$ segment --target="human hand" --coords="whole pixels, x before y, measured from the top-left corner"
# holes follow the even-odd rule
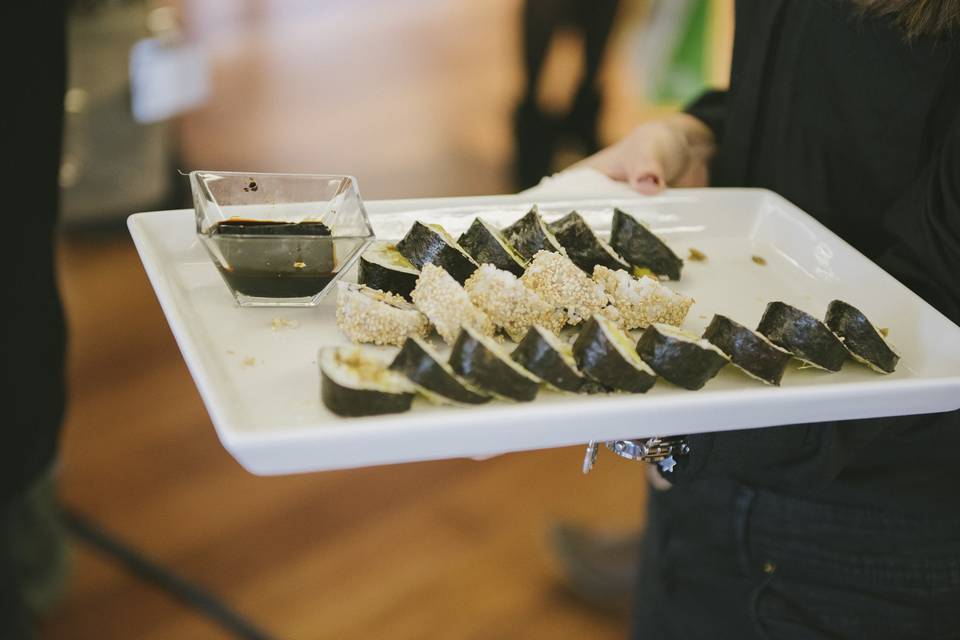
[[[639,126],[623,139],[574,165],[578,167],[590,167],[603,173],[612,179],[627,182],[629,186],[641,193],[651,195],[656,194],[666,187],[703,187],[709,185],[708,163],[715,151],[715,143],[712,131],[700,120],[687,114],[675,114],[666,118],[649,122]]]

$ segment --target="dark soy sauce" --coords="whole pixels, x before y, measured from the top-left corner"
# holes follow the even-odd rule
[[[339,268],[336,243],[351,243],[351,247],[340,251],[340,255],[350,255],[353,238],[335,239],[327,226],[320,222],[290,222],[234,218],[218,223],[212,231],[211,236],[228,266],[216,261],[222,276],[233,290],[247,296],[265,298],[298,298],[314,296],[323,290],[335,276]]]
[[[280,221],[232,218],[218,223],[214,229],[214,234],[225,235],[302,235],[331,236],[331,230],[324,223],[316,221],[290,222]]]

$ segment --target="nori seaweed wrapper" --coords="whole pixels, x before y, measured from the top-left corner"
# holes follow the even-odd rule
[[[619,209],[615,209],[612,220],[610,239],[610,245],[620,256],[637,269],[647,269],[658,275],[674,280],[680,280],[683,261],[665,243],[643,224]]]
[[[775,301],[768,304],[759,324],[757,330],[777,345],[792,353],[796,357],[815,366],[834,372],[839,371],[849,354],[842,343],[824,323],[807,313],[780,301]]]
[[[458,239],[458,244],[479,264],[491,264],[496,267],[514,274],[519,277],[523,274],[526,262],[509,243],[500,232],[477,217],[468,229]]]
[[[464,404],[482,404],[491,400],[490,396],[478,393],[468,388],[456,376],[446,363],[440,362],[418,338],[409,338],[394,359],[389,368],[402,374],[416,385],[449,401]]]
[[[321,399],[326,407],[337,415],[345,417],[357,417],[405,412],[410,409],[415,394],[409,388],[410,384],[398,374],[389,371],[387,377],[394,377],[404,381],[404,386],[395,389],[385,385],[380,388],[368,388],[372,384],[368,381],[364,383],[348,384],[336,379],[335,369],[341,368],[347,370],[351,368],[350,362],[339,362],[337,348],[327,348],[320,351],[319,366],[321,374]]]
[[[861,311],[849,304],[840,300],[834,300],[829,304],[825,320],[830,330],[842,340],[843,345],[854,358],[865,363],[873,369],[883,373],[890,373],[894,372],[900,357],[889,345],[880,333]]]
[[[422,270],[425,264],[433,264],[442,268],[462,285],[466,280],[479,266],[439,225],[428,225],[416,220],[406,235],[396,245],[399,252],[417,268]]]
[[[531,261],[538,251],[542,250],[563,253],[563,249],[540,215],[537,207],[533,206],[530,211],[511,225],[502,230],[502,234],[524,260]]]
[[[537,395],[540,381],[535,376],[507,358],[496,348],[470,329],[463,328],[452,348],[449,363],[456,373],[478,387],[499,397],[519,401],[532,401]]]
[[[615,252],[609,245],[598,237],[579,213],[573,211],[547,226],[566,251],[568,256],[574,263],[591,276],[595,266],[601,265],[609,269],[616,270],[620,269],[630,271],[630,265]]]
[[[635,353],[629,337],[624,334],[618,335],[619,329],[595,315],[584,325],[573,346],[574,357],[582,373],[605,388],[634,393],[645,393],[654,385],[656,378],[654,373]],[[624,344],[617,346],[618,340]]]
[[[732,364],[754,377],[772,385],[779,386],[783,375],[792,355],[788,352],[774,345],[758,333],[724,316],[716,314],[703,333],[703,338],[715,345],[729,357]]]
[[[713,347],[702,344],[700,338],[664,324],[655,324],[647,328],[637,342],[636,349],[641,358],[659,375],[673,384],[689,390],[699,390],[727,364],[728,358]]]
[[[584,376],[576,369],[575,365],[564,358],[546,336],[546,330],[540,327],[532,326],[525,336],[511,354],[511,358],[520,365],[552,386],[562,391],[575,392],[580,392],[585,382]]]
[[[414,266],[397,251],[395,245],[383,241],[374,243],[360,256],[358,270],[358,283],[363,284],[371,288],[394,293],[403,297],[409,301],[411,293],[415,287],[419,274]],[[408,264],[403,266],[400,261]]]

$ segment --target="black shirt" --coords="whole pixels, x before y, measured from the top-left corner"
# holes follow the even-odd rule
[[[12,3],[6,14],[20,37],[3,39],[4,59],[10,61],[4,72],[4,96],[0,103],[0,139],[3,145],[3,228],[2,273],[7,285],[3,302],[4,329],[2,347],[4,369],[3,388],[4,405],[0,420],[0,510],[9,498],[22,490],[53,462],[65,403],[64,359],[66,346],[65,323],[58,293],[55,265],[54,238],[59,199],[58,175],[60,164],[64,90],[66,79],[65,4],[61,1],[35,3]]]
[[[804,209],[956,322],[960,321],[960,39],[957,35],[908,40],[889,19],[860,15],[848,0],[738,0],[731,79],[728,91],[707,93],[687,109],[715,131],[719,150],[711,168],[711,185],[762,187],[776,191]],[[729,475],[749,484],[832,502],[873,505],[903,511],[956,510],[960,494],[960,411],[942,414],[790,426],[692,436],[690,460],[672,478],[676,483],[716,475]]]

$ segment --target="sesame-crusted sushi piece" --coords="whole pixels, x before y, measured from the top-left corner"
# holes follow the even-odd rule
[[[414,304],[433,324],[440,335],[446,343],[451,344],[457,339],[462,326],[470,326],[485,335],[492,336],[495,330],[495,325],[485,312],[475,306],[462,286],[442,268],[432,264],[427,264],[421,269],[421,274],[411,295]]]
[[[425,337],[429,331],[429,322],[426,316],[399,295],[381,291],[362,285],[341,282],[338,286],[336,317],[337,325],[352,341],[360,343],[373,343],[379,345],[402,345],[408,336],[416,336]]]
[[[540,324],[557,333],[566,323],[566,316],[561,310],[543,300],[536,292],[522,284],[518,278],[511,273],[497,268],[490,264],[483,264],[468,279],[464,287],[474,305],[486,313],[493,323],[502,328],[512,340],[519,342],[533,324]]]
[[[608,298],[602,286],[587,276],[565,255],[549,251],[538,251],[520,280],[526,286],[534,291],[546,302],[565,311],[567,324],[576,325],[604,309],[608,304]]]
[[[601,265],[596,265],[593,274],[594,280],[602,285],[612,304],[617,308],[619,317],[615,319],[622,328],[629,329],[645,328],[655,323],[660,323],[681,326],[694,300],[669,288],[653,277],[645,276],[636,279],[626,271],[609,269]]]

